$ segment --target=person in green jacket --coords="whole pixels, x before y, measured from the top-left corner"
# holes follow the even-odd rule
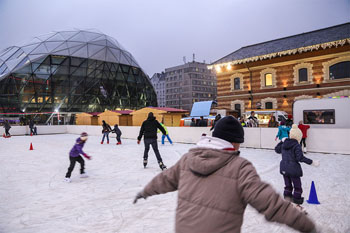
[[[164,128],[165,132],[166,130],[166,135],[163,134],[162,137],[162,145],[164,145],[165,138],[166,136],[171,145],[173,145],[173,143],[169,136],[169,134],[166,126],[162,123],[159,124]],[[158,130],[158,134],[160,132],[159,128]]]

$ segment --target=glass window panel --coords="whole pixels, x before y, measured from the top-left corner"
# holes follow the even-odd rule
[[[62,42],[64,43],[60,43],[62,44],[60,45],[56,48],[55,47],[54,51],[58,51],[68,49],[68,46],[66,42]]]
[[[4,73],[4,72],[7,68],[7,67],[5,63],[3,63],[0,67],[0,74]]]
[[[82,32],[87,40],[88,41],[90,41],[96,39],[96,38],[100,37],[100,34],[95,33],[91,32],[85,32],[87,31],[83,32]]]
[[[88,56],[90,57],[100,51],[105,48],[105,46],[90,44],[89,42],[88,47]]]
[[[272,86],[272,74],[271,73],[267,73],[266,75],[265,73],[265,86]]]
[[[40,44],[38,43],[36,44],[34,44],[22,47],[22,49],[25,53],[29,54]]]
[[[271,102],[266,102],[265,105],[265,109],[273,109],[273,103]]]
[[[240,78],[234,78],[234,90],[239,90],[240,88]]]
[[[108,49],[113,53],[114,57],[116,57],[118,63],[120,61],[121,51],[122,50],[111,48]]]
[[[48,51],[52,51],[58,47],[63,43],[61,42],[45,42],[45,45],[48,50]]]
[[[72,41],[74,42],[70,41],[65,42],[67,43],[69,49],[70,48],[78,46],[82,46],[86,44],[81,42],[76,42]]]
[[[130,65],[132,64],[130,62],[126,57],[123,53],[121,54],[120,63]]]
[[[60,36],[61,36],[66,40],[70,38],[76,34],[78,33],[75,31],[65,31],[63,32],[59,32]]]
[[[69,56],[70,54],[68,49],[64,49],[66,50],[62,50],[53,52],[53,54],[65,56]]]
[[[106,48],[103,49],[95,54],[89,57],[89,58],[99,60],[105,60],[106,54]]]
[[[81,43],[81,45],[73,47],[69,47],[69,51],[70,55],[74,54],[74,53],[84,47],[86,45],[82,45]]]
[[[89,43],[98,45],[105,46],[107,45],[107,40],[105,39],[100,40],[90,41]]]
[[[42,41],[46,41],[46,40],[54,35],[54,33],[48,33],[50,34],[46,34],[38,36],[37,38],[41,40]]]
[[[329,67],[329,76],[331,80],[337,79],[350,78],[350,61],[345,61],[333,65]]]
[[[24,58],[20,58],[18,59],[14,59],[6,61],[6,64],[9,70],[11,70],[17,66],[23,59]]]
[[[81,31],[77,33],[77,34],[70,38],[71,41],[86,42],[88,41],[85,37],[83,33]]]
[[[63,37],[62,37],[60,33],[57,33],[51,37],[46,40],[49,41],[57,41],[62,42],[66,39]]]
[[[41,43],[40,45],[31,52],[31,54],[41,54],[45,53],[46,54],[48,53],[47,49],[44,44],[45,43]]]
[[[111,62],[117,63],[118,61],[114,56],[110,50],[108,49],[107,48],[106,61]]]
[[[88,54],[87,47],[86,45],[84,46],[78,50],[73,53],[72,52],[72,56],[82,57],[87,58]]]
[[[308,80],[307,68],[302,68],[298,70],[299,78],[299,82],[307,82]]]
[[[324,109],[320,110],[304,110],[303,113],[303,119],[305,124],[335,124],[335,110],[333,109]]]

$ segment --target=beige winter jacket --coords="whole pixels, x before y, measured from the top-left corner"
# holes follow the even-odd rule
[[[154,195],[178,190],[178,204],[176,212],[176,233],[211,233],[230,232],[235,233],[239,232],[243,221],[243,215],[247,204],[249,204],[263,214],[268,221],[283,223],[293,228],[302,232],[311,232],[315,227],[313,223],[308,217],[278,195],[271,186],[261,181],[253,165],[245,159],[239,156],[239,152],[225,149],[232,148],[231,144],[218,138],[210,137],[202,137],[197,148],[191,149],[172,167],[156,176],[143,190],[143,195],[146,197]]]

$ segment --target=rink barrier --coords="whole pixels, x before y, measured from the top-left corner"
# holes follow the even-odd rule
[[[306,141],[307,145],[307,150],[310,152],[333,153],[350,154],[350,128],[343,129],[333,128],[328,129],[322,128],[312,128],[308,130],[308,137]],[[274,149],[277,143],[275,139],[277,132],[277,128],[244,128],[245,134],[245,141],[242,145],[242,147],[262,149]],[[167,127],[169,135],[173,142],[178,143],[196,143],[203,133],[210,136],[212,133],[209,127]],[[102,136],[102,126],[78,125],[63,125],[61,126],[37,126],[38,134],[62,134],[66,133],[73,134],[79,134],[86,131],[89,135]],[[136,139],[139,133],[140,127],[138,126],[120,126],[122,133],[122,138],[131,139]],[[18,135],[29,135],[30,131],[28,126],[12,126],[10,133],[15,136]],[[0,127],[0,135],[4,134],[4,128]],[[158,134],[158,140],[161,140],[161,134]],[[115,134],[109,135],[114,138]]]

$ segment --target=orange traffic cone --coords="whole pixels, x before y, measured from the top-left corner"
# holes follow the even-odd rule
[[[31,142],[29,150],[33,150],[33,146]]]

